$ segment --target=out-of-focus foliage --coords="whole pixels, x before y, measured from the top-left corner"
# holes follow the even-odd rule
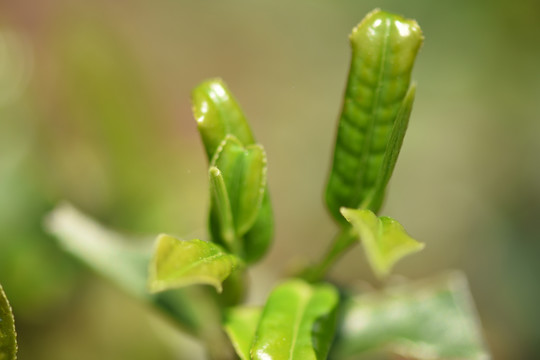
[[[390,287],[380,292],[370,292],[352,297],[346,302],[341,329],[334,347],[337,358],[344,359],[358,359],[362,354],[379,351],[387,351],[401,356],[420,360],[439,359],[466,359],[486,360],[491,358],[486,352],[480,332],[476,313],[466,281],[462,274],[452,273],[442,277],[426,280],[421,283]]]
[[[0,28],[24,43],[23,59],[11,62],[25,69],[20,77],[17,70],[1,71],[0,93],[0,116],[0,280],[8,293],[17,318],[21,358],[61,360],[177,358],[196,359],[200,356],[186,340],[173,337],[175,345],[163,346],[170,333],[143,315],[141,307],[108,287],[93,282],[59,251],[41,229],[42,217],[58,199],[67,199],[109,225],[134,233],[153,234],[164,231],[184,238],[203,237],[208,200],[203,150],[190,114],[189,91],[204,77],[222,75],[244,105],[259,140],[264,143],[271,166],[269,178],[277,220],[275,246],[253,275],[267,280],[253,285],[253,302],[262,303],[277,271],[284,269],[295,252],[313,259],[321,253],[334,230],[321,203],[320,192],[324,185],[347,64],[348,42],[343,38],[366,12],[377,6],[417,19],[428,36],[414,74],[419,86],[415,101],[414,118],[390,186],[391,198],[383,211],[407,225],[407,230],[428,245],[422,257],[398,265],[400,272],[416,278],[450,267],[466,269],[494,358],[531,359],[540,357],[539,292],[537,281],[540,247],[535,223],[540,211],[540,168],[536,165],[538,152],[540,80],[537,69],[540,47],[534,45],[540,36],[539,3],[533,0],[476,2],[374,1],[204,1],[148,1],[26,0],[0,3]],[[337,281],[350,284],[371,273],[355,250],[334,272]]]
[[[16,357],[17,346],[16,335],[12,310],[3,289],[0,284],[0,360],[14,360]]]

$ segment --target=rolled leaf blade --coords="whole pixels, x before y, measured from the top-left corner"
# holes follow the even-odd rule
[[[219,228],[216,230],[220,232],[220,236],[224,243],[233,253],[239,253],[241,244],[237,238],[230,201],[225,181],[221,172],[217,167],[212,166],[209,171],[212,208],[218,218]]]
[[[17,343],[14,318],[11,307],[1,285],[0,286],[0,360],[15,360],[17,357]]]
[[[150,263],[148,285],[151,292],[158,292],[196,284],[207,284],[215,287],[218,292],[222,292],[222,283],[230,274],[241,266],[241,262],[237,257],[226,252],[216,244],[195,239],[187,241],[177,239],[167,235],[160,235],[157,240],[153,257]]]
[[[339,211],[340,207],[358,208],[371,193],[376,185],[383,160],[396,118],[410,85],[410,77],[416,55],[423,41],[421,30],[415,20],[407,20],[402,17],[379,10],[375,10],[366,16],[350,35],[352,53],[350,69],[335,144],[333,161],[325,196],[328,209],[335,219],[343,225],[347,225]]]
[[[370,292],[355,296],[345,301],[343,315],[337,339],[333,347],[332,354],[334,358],[349,360],[361,358],[365,354],[376,351],[393,353],[399,356],[421,360],[443,359],[452,360],[489,360],[490,356],[481,335],[481,327],[465,277],[460,272],[453,272],[445,275],[415,283],[390,287],[380,292]]]
[[[387,217],[382,217],[378,218],[372,211],[364,209],[352,209],[342,208],[341,211],[343,215],[358,233],[360,240],[372,269],[378,278],[382,278],[388,275],[396,262],[408,255],[418,252],[424,248],[424,244],[420,243],[408,235],[402,226],[394,219]]]
[[[236,137],[243,146],[255,145],[255,139],[242,110],[233,95],[221,79],[211,79],[203,82],[194,89],[192,95],[193,114],[197,122],[198,129],[206,151],[209,162],[211,162],[222,141],[229,135]],[[266,252],[272,241],[274,232],[273,228],[274,222],[272,208],[267,187],[265,186],[261,207],[257,213],[254,220],[250,218],[241,220],[241,233],[245,233],[241,240],[244,249],[243,257],[246,262],[252,263],[260,259]],[[226,245],[226,241],[222,238],[219,220],[220,216],[215,207],[211,206],[209,217],[209,228],[213,241]],[[247,230],[247,224],[251,223],[251,227]]]
[[[262,204],[266,183],[266,155],[261,145],[251,145],[244,147],[238,139],[232,135],[228,135],[218,148],[212,161],[212,166],[217,168],[221,171],[228,193],[231,211],[237,236],[242,237],[252,226],[256,219]]]
[[[203,82],[196,87],[192,92],[192,101],[193,113],[209,160],[211,159],[222,141],[228,135],[233,135],[238,138],[241,143],[245,145],[255,144],[253,135],[243,112],[235,98],[225,84],[221,79],[211,79]]]
[[[251,360],[250,352],[251,346],[255,337],[255,334],[260,317],[261,317],[262,309],[258,307],[252,307],[242,306],[229,309],[225,312],[224,327],[227,334],[233,345],[237,354],[241,360]]]
[[[380,208],[384,199],[385,191],[393,172],[403,143],[414,101],[416,90],[416,85],[412,84],[408,91],[398,112],[384,156],[379,174],[374,188],[372,194],[366,199],[367,204],[360,207],[371,209],[376,213]]]
[[[301,280],[292,279],[282,284],[273,290],[266,303],[258,325],[253,345],[251,349],[251,357],[256,360],[277,359],[297,359],[314,360],[325,359],[334,336],[339,298],[337,291],[331,285],[311,285]]]

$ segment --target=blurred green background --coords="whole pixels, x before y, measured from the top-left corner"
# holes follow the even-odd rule
[[[322,194],[330,161],[334,133],[349,60],[347,33],[376,6],[417,19],[427,37],[414,71],[418,92],[410,126],[383,213],[398,219],[414,237],[428,244],[425,251],[398,264],[396,272],[414,280],[452,268],[463,269],[468,275],[489,346],[496,359],[540,359],[540,232],[537,227],[540,211],[540,20],[540,1],[443,1],[263,0],[256,1],[164,0],[144,1],[68,0],[0,0],[0,280],[14,308],[19,336],[21,360],[151,359],[199,359],[201,351],[193,341],[176,333],[155,314],[89,272],[64,253],[42,229],[42,218],[57,202],[67,199],[108,226],[133,234],[169,233],[184,237],[204,237],[207,205],[206,162],[190,111],[189,92],[200,80],[220,75],[237,96],[269,158],[269,178],[277,224],[275,244],[266,258],[252,270],[252,302],[262,302],[272,285],[298,262],[319,258],[336,229],[323,207]],[[362,280],[374,280],[359,249],[353,250],[332,272],[332,278],[343,285],[362,287]]]

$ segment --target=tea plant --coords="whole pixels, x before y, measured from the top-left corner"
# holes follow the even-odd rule
[[[207,348],[208,357],[214,359],[356,359],[375,351],[385,351],[402,357],[416,359],[488,359],[464,278],[456,272],[420,282],[386,287],[380,290],[355,294],[324,281],[326,272],[339,257],[357,243],[361,244],[374,274],[381,280],[387,278],[396,262],[406,256],[420,251],[424,246],[406,233],[402,225],[392,218],[379,215],[388,185],[404,139],[415,95],[415,85],[410,82],[415,58],[423,42],[423,36],[417,22],[375,9],[350,34],[352,58],[335,145],[333,161],[326,191],[326,204],[339,229],[338,234],[321,261],[301,271],[296,277],[285,280],[272,291],[265,304],[259,307],[241,305],[247,290],[244,277],[250,266],[262,258],[270,246],[273,236],[273,213],[266,179],[267,163],[264,148],[257,142],[237,101],[220,79],[208,80],[196,87],[192,94],[193,111],[209,163],[210,208],[208,216],[209,242],[198,239],[184,240],[167,235],[158,236],[152,252],[114,232],[103,228],[68,205],[62,205],[48,217],[47,227],[58,239],[65,249],[132,295],[159,308],[178,324],[183,331],[199,339]]]

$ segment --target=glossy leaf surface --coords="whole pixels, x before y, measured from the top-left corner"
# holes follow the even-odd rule
[[[416,22],[379,10],[375,10],[366,16],[350,35],[352,54],[350,69],[341,116],[339,121],[332,167],[326,191],[326,202],[331,213],[339,223],[346,225],[339,212],[340,207],[358,208],[375,189],[383,161],[396,119],[409,88],[411,73],[416,55],[423,41],[421,30]],[[374,213],[378,211],[379,204],[372,204]]]
[[[245,147],[233,135],[228,135],[218,148],[212,161],[212,167],[219,169],[223,176],[229,199],[231,212],[237,237],[242,237],[253,225],[260,210],[266,185],[266,155],[263,148],[259,145],[249,145]]]
[[[209,162],[211,162],[220,145],[228,135],[235,137],[245,148],[255,145],[255,139],[250,129],[242,110],[234,97],[221,79],[211,79],[202,83],[193,90],[192,95],[193,111]],[[254,218],[252,212],[244,212],[241,218],[236,220],[240,226],[241,234],[239,240],[242,244],[243,258],[247,263],[252,263],[260,259],[266,252],[273,238],[274,219],[268,190],[265,186],[262,198],[262,202]],[[210,211],[209,226],[213,241],[228,247],[229,239],[223,238],[223,232],[228,233],[229,230],[221,230],[220,219],[224,216],[217,211],[216,206],[212,205]],[[225,169],[219,169],[222,173]]]
[[[2,287],[0,285],[0,360],[12,360],[16,359],[17,345],[15,327],[12,310]]]
[[[160,235],[157,239],[153,258],[150,263],[149,279],[148,283],[151,292],[157,292],[195,284],[206,284],[214,286],[218,292],[222,292],[222,282],[234,271],[240,267],[240,261],[237,257],[226,252],[217,244],[196,239],[185,241],[166,235]]]
[[[456,360],[488,360],[490,357],[481,337],[481,330],[470,292],[464,276],[459,273],[452,273],[442,277],[418,283],[386,288],[383,292],[368,293],[354,297],[345,302],[344,319],[340,324],[340,332],[333,348],[333,358],[347,360],[362,358],[363,354],[377,350],[393,353],[408,359],[429,360],[435,359]]]
[[[277,360],[288,359],[318,360],[325,359],[334,336],[337,309],[339,298],[337,291],[331,285],[312,285],[300,280],[290,280],[276,287],[269,297],[265,306],[259,322],[251,352],[252,359],[261,360],[273,359]]]
[[[256,307],[236,307],[230,309],[225,313],[224,328],[236,351],[241,360],[251,360],[250,352],[259,320],[263,309]]]
[[[199,84],[192,92],[192,100],[193,112],[209,161],[212,157],[221,143],[227,135],[233,135],[244,145],[254,144],[255,140],[244,114],[237,101],[221,79],[210,79]]]
[[[406,256],[422,250],[425,246],[409,236],[401,225],[394,219],[387,217],[377,217],[371,210],[352,209],[342,208],[342,214],[358,233],[362,244],[371,267],[376,275],[380,278],[387,276],[396,262]]]

